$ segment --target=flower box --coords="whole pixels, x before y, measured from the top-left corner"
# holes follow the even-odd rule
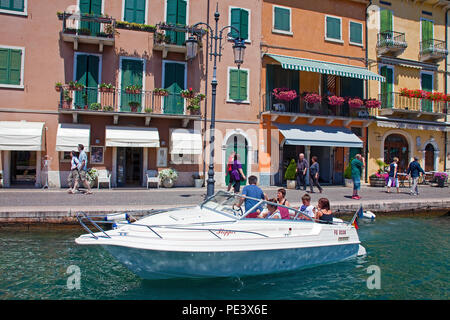
[[[275,88],[274,90],[273,88],[272,95],[273,95],[275,99],[288,102],[293,100],[293,99],[297,98],[297,94],[295,90],[293,90],[286,88]]]

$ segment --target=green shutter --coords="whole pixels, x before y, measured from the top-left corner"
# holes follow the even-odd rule
[[[432,50],[433,40],[433,22],[428,20],[421,20],[422,38],[422,50],[426,52],[428,50]]]
[[[125,5],[125,9],[124,20],[129,22],[138,23],[142,24],[145,23],[145,12],[146,0],[126,0]]]
[[[380,68],[381,74],[381,75],[385,77],[386,81],[381,83],[382,105],[383,108],[392,108],[393,106],[393,71],[392,69],[385,66],[384,66]]]
[[[166,22],[169,24],[176,24],[177,22],[177,14],[178,0],[167,0],[166,17]],[[170,40],[171,43],[176,43],[176,33],[173,31],[166,31],[166,36],[170,37],[171,42]]]
[[[275,7],[274,10],[274,29],[284,31],[290,31],[290,10],[285,8]]]
[[[241,10],[240,29],[240,37],[243,39],[248,39],[249,37],[249,33],[248,35],[249,29],[248,31],[249,25],[249,12],[246,10]]]
[[[79,54],[80,55],[77,55],[76,65],[77,63],[76,72],[76,78],[75,78],[77,82],[82,84],[87,87],[87,71],[88,55],[83,54]],[[75,106],[81,106],[79,107],[85,106],[87,102],[84,95],[85,95],[85,91],[84,90],[82,91],[76,91],[75,93],[75,97],[74,102]]]
[[[231,11],[231,26],[232,26],[241,31],[240,29],[241,15],[241,9],[237,8],[232,8]],[[235,38],[238,36],[236,31],[233,29],[232,28],[231,35],[234,39]]]
[[[182,0],[178,0],[177,17],[177,24],[185,26],[186,25],[187,5],[186,1]],[[177,32],[176,39],[176,44],[178,45],[182,45],[185,43],[186,35],[184,32]]]
[[[360,44],[362,44],[362,24],[351,22],[350,23],[350,42]]]
[[[164,88],[169,90],[169,96],[164,97],[164,113],[169,114],[184,114],[184,99],[179,95],[181,90],[185,88],[185,83],[184,79],[185,75],[185,65],[178,63],[165,63],[164,78]]]
[[[239,70],[239,90],[240,88],[239,95],[239,100],[245,101],[246,99],[247,101],[247,86],[248,72],[243,70]]]
[[[4,49],[0,48],[0,83],[3,84],[9,84],[9,49]]]
[[[24,12],[24,0],[0,0],[0,9],[10,10]]]
[[[134,85],[142,86],[143,84],[142,78],[143,66],[143,61],[139,60],[129,59],[122,59],[122,68],[121,91],[121,111],[130,111],[129,102],[134,101],[141,103],[142,101],[142,94],[135,94],[133,93],[129,94],[124,91],[127,86]]]
[[[421,84],[422,90],[429,92],[433,92],[433,75],[429,74],[422,73],[421,76]],[[423,99],[422,100],[422,111],[431,112],[432,112],[433,106],[433,102],[429,100]]]
[[[90,55],[88,56],[87,81],[87,87],[89,88],[87,91],[88,98],[87,98],[89,107],[91,103],[93,103],[97,102],[98,95],[99,73],[99,56]]]
[[[239,100],[239,71],[235,69],[231,69],[230,72],[229,79],[230,77],[229,84],[229,99],[232,100]]]
[[[20,80],[21,72],[21,59],[22,51],[20,50],[10,50],[10,58],[9,79],[9,83],[13,85],[20,85],[21,79]]]
[[[385,33],[383,32],[393,31],[393,20],[392,11],[385,9],[381,9],[380,12],[380,32]]]
[[[135,0],[125,0],[125,5],[124,10],[125,8],[124,16],[124,20],[128,22],[135,22]]]
[[[341,40],[341,20],[337,18],[331,17],[326,17],[326,34],[327,38]]]

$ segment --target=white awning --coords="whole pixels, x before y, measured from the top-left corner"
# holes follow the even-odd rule
[[[39,151],[43,150],[43,130],[45,123],[43,122],[14,121],[13,121],[0,121],[0,150],[29,151]]]
[[[58,126],[56,145],[56,151],[68,151],[77,150],[78,144],[82,144],[88,152],[90,145],[90,124],[78,124],[64,123],[60,123]]]
[[[199,131],[192,129],[171,129],[171,143],[170,154],[202,154],[202,141],[201,134]]]
[[[297,125],[288,125],[276,123],[276,125],[285,138],[285,145],[325,146],[332,147],[352,147],[359,148],[363,147],[363,141],[348,129],[344,127],[331,127],[319,126]]]
[[[105,138],[107,147],[160,147],[158,128],[140,127],[126,127],[110,126],[106,126],[106,131]]]

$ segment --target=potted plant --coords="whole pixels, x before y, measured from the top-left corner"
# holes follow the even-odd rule
[[[434,178],[438,185],[438,187],[444,187],[447,180],[448,176],[446,172],[437,172],[435,173],[434,174]]]
[[[93,168],[90,168],[86,173],[86,177],[88,181],[89,185],[90,183],[91,188],[94,187],[94,186],[97,181],[98,176],[98,172],[97,169]]]
[[[175,169],[169,168],[168,169],[164,169],[159,172],[159,176],[161,183],[164,187],[169,188],[173,187],[173,186],[176,181],[178,177],[178,173]]]
[[[197,173],[196,172],[193,176],[195,189],[196,188],[201,188],[203,185],[203,176]]]
[[[384,173],[384,169],[389,165],[380,159],[379,158],[376,162],[379,168],[378,171],[370,176],[369,177],[370,186],[375,187],[384,187],[388,178],[388,173]]]
[[[91,103],[89,109],[92,110],[97,111],[102,109],[102,107],[100,103]]]
[[[107,111],[110,112],[114,110],[113,106],[104,106],[103,109],[103,111]]]
[[[293,100],[294,99],[298,96],[296,91],[286,88],[275,88],[274,90],[273,88],[272,95],[273,95],[275,99],[288,102]]]
[[[58,92],[60,92],[62,88],[62,83],[60,82],[56,82],[55,85],[55,90]]]
[[[352,98],[354,99],[349,99],[348,102],[350,108],[359,108],[364,104],[362,100],[358,98]]]
[[[70,95],[68,90],[64,90],[63,93],[62,108],[65,109],[70,109],[72,101],[73,100],[71,96]]]
[[[334,106],[338,107],[343,105],[345,101],[346,100],[342,97],[337,96],[333,95],[328,97],[328,103],[330,106]]]
[[[151,113],[152,112],[152,108],[146,108],[144,109],[145,113]]]
[[[140,102],[136,101],[130,101],[128,104],[132,112],[137,112],[138,107],[140,106]]]
[[[368,108],[380,108],[381,104],[381,102],[379,100],[375,99],[369,99],[365,101],[365,106]]]
[[[190,99],[195,97],[195,93],[192,88],[188,88],[190,89],[182,90],[180,91],[180,95],[184,98]]]
[[[286,181],[287,181],[287,188],[290,189],[295,189],[296,187],[296,169],[297,165],[295,159],[291,159],[291,160],[287,168],[284,176]]]
[[[79,83],[76,81],[71,81],[68,83],[69,89],[70,90],[77,91],[81,91],[84,87],[84,85],[80,83]]]
[[[75,34],[77,33],[77,29],[73,28],[65,28],[64,31],[65,34]]]
[[[91,34],[91,30],[87,28],[82,28],[78,30],[78,34],[83,35],[90,36]]]
[[[153,94],[156,96],[167,96],[169,95],[169,91],[167,89],[161,88],[156,88],[153,90]]]

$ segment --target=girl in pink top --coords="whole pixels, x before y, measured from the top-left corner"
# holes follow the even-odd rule
[[[286,195],[286,190],[283,188],[279,188],[277,194],[277,203],[286,206],[291,206],[285,197]],[[289,209],[288,209],[284,207],[278,207],[278,209],[280,213],[282,219],[290,219]]]

